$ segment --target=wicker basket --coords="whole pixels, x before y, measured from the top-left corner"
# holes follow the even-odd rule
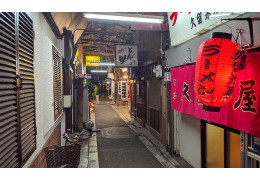
[[[81,145],[77,144],[72,144],[74,145],[62,146],[57,146],[55,145],[44,148],[45,155],[46,157],[47,167],[50,168],[75,168],[79,165],[80,159],[80,157]]]

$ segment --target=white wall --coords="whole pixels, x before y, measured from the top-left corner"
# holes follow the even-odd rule
[[[24,167],[28,167],[41,150],[53,131],[57,125],[61,122],[62,126],[61,132],[64,132],[65,128],[64,126],[65,118],[65,113],[62,114],[61,117],[54,121],[53,92],[53,76],[52,53],[52,46],[54,45],[60,52],[64,58],[64,40],[57,39],[41,13],[34,12],[36,13],[32,13],[34,24],[35,37],[34,46],[34,60],[35,82],[35,93],[36,115],[37,137],[37,148],[36,150],[24,166]]]
[[[180,156],[186,160],[189,164],[196,168],[200,168],[201,166],[201,131],[200,120],[190,115],[181,113],[181,117],[179,130],[180,134]]]
[[[192,62],[195,62],[198,48],[201,43],[209,39],[212,32],[225,32],[230,33],[230,29],[228,26],[230,26],[233,34],[236,38],[236,29],[243,29],[242,36],[242,44],[246,45],[250,43],[250,38],[248,22],[246,21],[230,21],[225,24],[229,25],[221,25],[210,31],[193,39],[186,42],[176,47],[173,47],[167,51],[167,54],[170,67],[176,66],[182,64],[190,57],[190,52],[188,51],[189,47],[191,51],[191,56]],[[200,120],[190,115],[182,114],[181,116],[179,129],[180,137],[180,154],[182,158],[183,158],[193,166],[196,167],[201,167],[201,142],[200,135],[201,137],[200,124]],[[255,47],[260,45],[260,38],[259,34],[260,26],[260,20],[253,20],[254,42]],[[246,13],[239,17],[249,17],[253,18],[256,17],[260,17],[260,13],[255,13]]]

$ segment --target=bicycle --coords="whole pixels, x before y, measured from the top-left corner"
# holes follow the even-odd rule
[[[75,168],[79,166],[80,160],[81,145],[77,142],[79,142],[83,139],[82,137],[86,135],[87,137],[88,138],[93,135],[94,132],[100,132],[100,130],[98,129],[93,130],[93,122],[88,122],[84,124],[85,129],[83,129],[80,133],[76,133],[71,139],[70,135],[73,135],[69,129],[63,134],[63,138],[65,138],[66,142],[65,141],[65,146],[59,146],[55,145],[44,148],[45,155],[48,169],[49,168]]]
[[[93,136],[93,133],[96,132],[100,132],[100,129],[93,129],[94,124],[92,123],[94,122],[86,122],[88,123],[84,123],[84,130],[83,128],[81,132],[79,132],[72,134],[70,129],[66,129],[68,130],[65,132],[64,131],[63,138],[66,140],[65,145],[74,144],[78,142],[82,142],[80,141],[87,139],[91,136]],[[85,135],[85,139],[84,137]]]

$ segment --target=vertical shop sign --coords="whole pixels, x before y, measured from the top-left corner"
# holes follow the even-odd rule
[[[240,135],[240,151],[243,152],[244,152],[244,132],[241,132]]]
[[[125,93],[127,93],[127,89],[126,88],[127,82],[125,81],[121,81],[121,97],[123,101],[124,99],[124,102],[127,98],[127,94]]]

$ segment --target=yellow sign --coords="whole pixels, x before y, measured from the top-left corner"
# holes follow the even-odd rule
[[[99,65],[95,65],[90,63],[100,63],[100,56],[86,56],[86,66],[101,66]]]

